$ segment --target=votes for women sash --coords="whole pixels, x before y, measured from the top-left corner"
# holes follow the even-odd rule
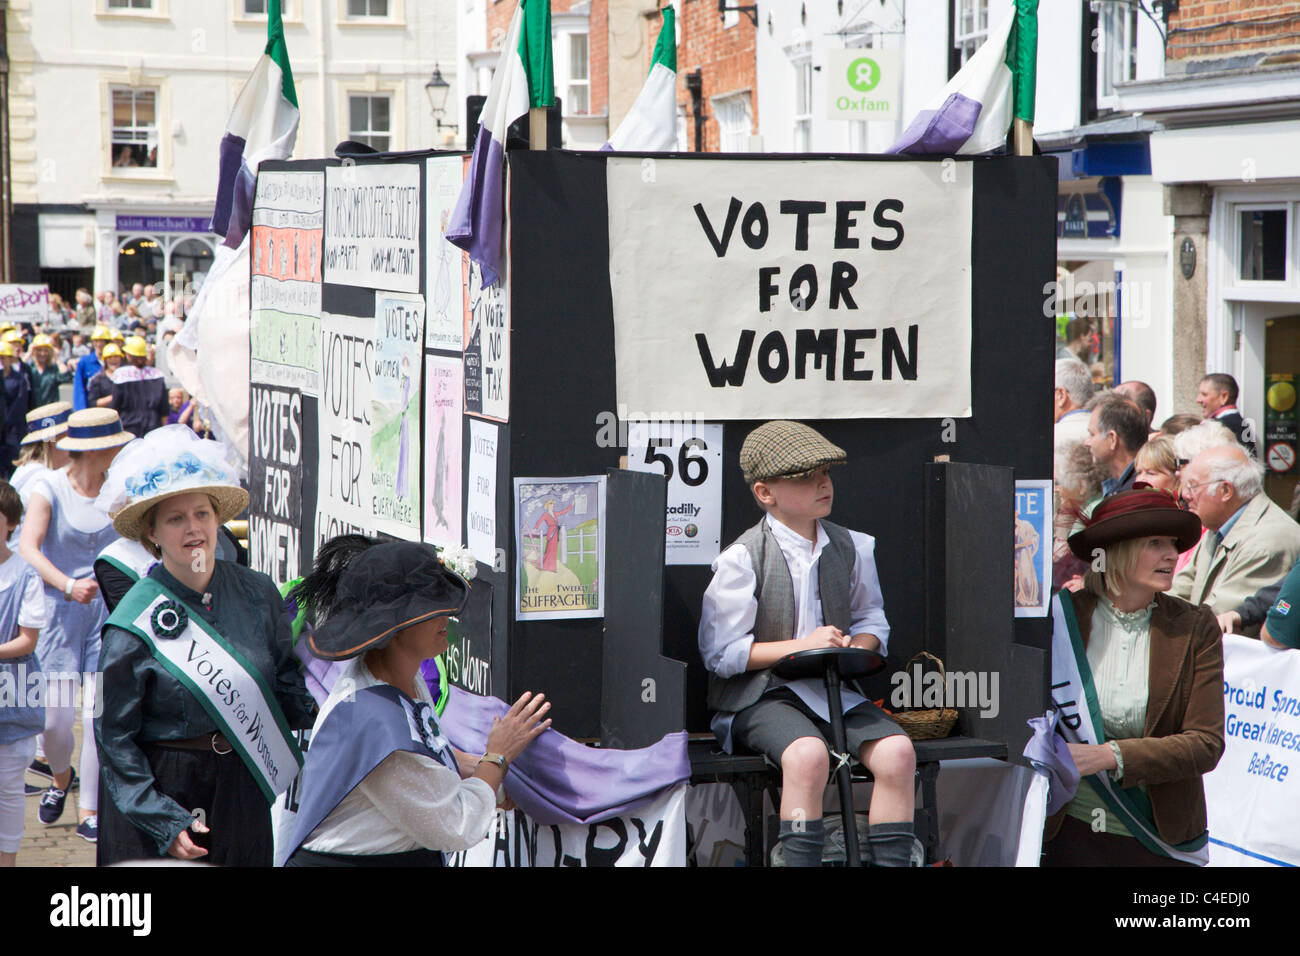
[[[187,605],[154,578],[144,576],[122,600],[108,622],[140,637],[161,665],[194,695],[236,751],[269,802],[291,785],[302,764],[302,757],[279,706],[261,674],[238,651]]]
[[[1099,701],[1069,591],[1062,590],[1053,598],[1052,679],[1053,702],[1061,712],[1060,728],[1069,742],[1097,745],[1106,742]],[[1202,866],[1208,862],[1208,832],[1177,845],[1167,843],[1159,836],[1146,795],[1135,788],[1125,789],[1116,786],[1107,773],[1103,772],[1085,778],[1080,782],[1092,786],[1108,808],[1147,850],[1158,855]]]

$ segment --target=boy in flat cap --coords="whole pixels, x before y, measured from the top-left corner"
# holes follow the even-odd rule
[[[886,654],[889,631],[874,560],[874,538],[827,522],[833,496],[829,467],[846,462],[845,452],[811,428],[795,422],[773,420],[753,430],[742,445],[739,459],[745,480],[766,516],[715,559],[713,578],[705,594],[698,638],[701,654],[710,674],[709,705],[715,712],[711,726],[726,751],[753,749],[781,767],[780,842],[788,866],[820,866],[823,844],[822,799],[829,773],[829,712],[822,680],[783,681],[770,668],[786,654],[814,648],[856,646]],[[872,772],[875,781],[870,809],[869,849],[875,865],[909,866],[912,860],[915,756],[910,740],[889,716],[848,686],[841,690],[848,749]]]

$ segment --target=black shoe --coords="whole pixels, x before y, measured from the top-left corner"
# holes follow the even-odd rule
[[[44,761],[34,759],[28,767],[28,772],[47,780],[53,780],[53,773],[49,764]]]
[[[24,791],[26,796],[33,796],[45,793],[49,788],[50,784],[33,784],[28,782],[24,782]],[[72,778],[67,789],[69,791],[75,790],[79,789],[79,778],[74,768],[72,774]],[[37,771],[31,771],[29,767],[29,772],[37,773]]]
[[[75,831],[75,835],[93,844],[97,842],[97,816],[92,816],[79,823]]]
[[[38,816],[41,823],[46,826],[52,825],[58,821],[64,811],[67,795],[67,791],[52,786],[47,789],[38,809]]]

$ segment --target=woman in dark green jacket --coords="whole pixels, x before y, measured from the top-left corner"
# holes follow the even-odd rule
[[[59,401],[59,385],[72,382],[74,373],[62,363],[55,360],[55,352],[52,339],[47,335],[42,334],[35,337],[31,350],[32,359],[27,365],[28,373],[31,383],[31,407],[38,407]]]

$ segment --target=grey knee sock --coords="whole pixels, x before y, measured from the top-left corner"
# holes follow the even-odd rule
[[[912,851],[915,840],[913,823],[908,822],[871,824],[868,831],[871,865],[885,867],[910,867],[912,863]]]
[[[786,866],[791,867],[820,867],[824,840],[824,827],[821,818],[813,820],[798,821],[780,820],[779,838]],[[801,829],[794,829],[797,823]]]

